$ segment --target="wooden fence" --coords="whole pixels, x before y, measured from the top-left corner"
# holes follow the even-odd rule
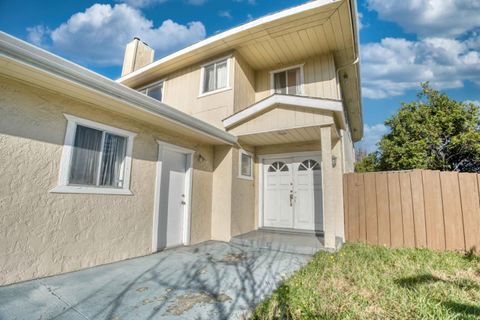
[[[344,192],[345,232],[347,241],[383,245],[394,247],[411,247],[428,248],[436,250],[472,250],[480,251],[480,175],[472,173],[463,173],[422,170],[407,171],[366,173],[353,173],[344,175]]]

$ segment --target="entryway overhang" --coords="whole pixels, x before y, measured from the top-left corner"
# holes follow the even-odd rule
[[[275,94],[223,120],[224,127],[230,133],[238,137],[239,141],[254,146],[294,143],[297,142],[314,141],[320,139],[320,128],[328,126],[332,127],[332,136],[338,135],[338,130],[346,128],[342,101],[309,97]]]

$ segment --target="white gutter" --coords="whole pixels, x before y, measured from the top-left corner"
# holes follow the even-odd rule
[[[0,31],[0,56],[28,65],[60,78],[130,104],[134,108],[140,109],[147,112],[198,132],[207,136],[216,138],[228,144],[235,144],[237,141],[237,137],[207,123],[193,117],[143,94],[103,76],[60,57]]]

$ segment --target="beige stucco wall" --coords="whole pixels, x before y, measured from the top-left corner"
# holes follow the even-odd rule
[[[335,63],[332,55],[321,55],[304,60],[293,62],[286,65],[280,66],[276,69],[286,68],[295,65],[304,64],[304,95],[314,97],[334,99],[341,99],[340,90],[336,75]],[[259,101],[267,97],[271,94],[271,79],[270,70],[260,70],[256,72],[256,101]]]
[[[55,94],[0,77],[0,285],[69,271],[148,254],[152,251],[152,234],[154,191],[158,150],[157,139],[176,144],[195,150],[193,180],[191,242],[196,243],[211,238],[211,230],[213,147],[199,144],[176,133],[163,131],[158,128]],[[134,140],[131,179],[132,196],[109,195],[59,194],[49,192],[57,183],[60,161],[67,121],[62,114],[67,113],[138,133]]]
[[[214,164],[212,199],[211,235],[213,240],[229,241],[231,236],[230,232],[232,203],[231,199],[232,195],[232,186],[233,168],[232,164],[233,160],[233,148],[230,146],[216,146],[214,149]]]
[[[239,177],[240,171],[239,173],[240,150],[239,148],[233,148],[233,168],[232,191],[231,229],[231,237],[241,234],[246,233],[255,229],[255,184],[254,180],[259,178],[254,174],[253,179],[251,180]],[[255,150],[248,146],[241,146],[247,151],[253,154],[253,161],[255,157],[253,151]]]

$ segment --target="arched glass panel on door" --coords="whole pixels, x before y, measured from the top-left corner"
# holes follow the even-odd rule
[[[309,159],[310,160],[306,160],[299,164],[298,171],[305,171],[310,170],[314,171],[321,170],[321,166],[320,165],[317,161]]]
[[[268,169],[268,172],[287,172],[289,171],[288,167],[284,162],[278,161],[271,164]]]

